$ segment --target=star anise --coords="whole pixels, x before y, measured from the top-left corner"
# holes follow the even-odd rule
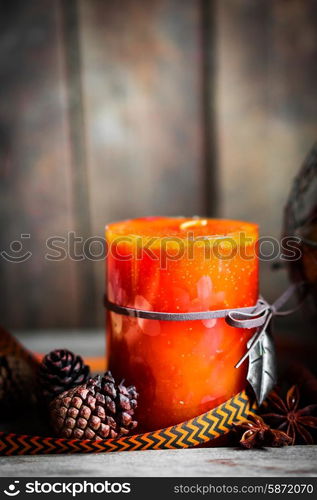
[[[261,448],[266,446],[273,447],[279,447],[291,444],[291,440],[285,432],[275,429],[271,429],[269,425],[265,423],[259,415],[249,416],[249,419],[242,423],[233,427],[240,437],[241,431],[243,434],[239,441],[241,446],[245,448]]]
[[[310,430],[317,429],[317,417],[312,415],[317,408],[316,404],[307,406],[303,408],[299,409],[300,399],[300,392],[297,385],[293,385],[287,392],[285,400],[276,392],[272,392],[267,399],[268,407],[272,411],[268,413],[262,413],[262,417],[279,430],[283,430],[291,439],[291,445],[303,443],[308,444],[313,444],[314,440]]]

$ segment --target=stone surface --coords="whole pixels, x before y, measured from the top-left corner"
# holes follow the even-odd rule
[[[250,476],[254,477],[277,476],[287,477],[300,476],[317,476],[317,446],[298,446],[278,449],[254,450],[249,451],[230,448],[217,448],[206,449],[147,451],[84,455],[5,457],[0,457],[0,476],[80,476],[85,477],[98,476],[114,477],[118,476],[141,477],[150,476],[175,477],[227,477]]]

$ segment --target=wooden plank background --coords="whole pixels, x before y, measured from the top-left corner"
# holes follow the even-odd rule
[[[0,252],[9,251],[10,241],[19,240],[33,255],[25,263],[13,264],[0,256],[0,278],[1,282],[0,321],[9,328],[102,326],[103,263],[68,259],[58,262],[44,259],[46,239],[54,234],[64,237],[71,231],[84,238],[103,235],[104,225],[111,220],[151,214],[215,215],[253,220],[259,223],[263,235],[279,236],[283,209],[293,176],[310,146],[316,140],[317,2],[312,0],[168,0],[107,2],[103,0],[0,0]],[[266,264],[262,274],[262,291],[270,300],[286,285],[282,273],[272,277]],[[30,239],[21,239],[21,234],[31,234]]]
[[[1,179],[0,190],[1,252],[9,250],[10,242],[16,240],[23,243],[24,251],[11,253],[14,257],[23,255],[26,250],[34,255],[24,263],[10,263],[2,257],[0,261],[1,291],[0,311],[1,323],[9,327],[52,325],[71,325],[77,318],[77,301],[70,299],[76,296],[77,279],[73,263],[68,260],[50,264],[43,257],[46,237],[53,234],[64,235],[69,227],[73,227],[74,217],[72,206],[72,176],[70,168],[69,129],[66,112],[67,104],[64,70],[64,49],[61,34],[59,2],[44,0],[40,2],[15,1],[0,2],[0,92],[1,156],[0,165]],[[21,234],[31,234],[30,239],[21,239]]]
[[[220,178],[221,214],[226,217],[233,216],[244,219],[252,219],[259,223],[262,235],[280,237],[283,208],[289,193],[291,182],[306,154],[317,138],[317,97],[316,93],[317,51],[317,2],[312,0],[227,0],[217,2],[217,48],[218,70],[216,74],[219,157],[218,167]],[[286,276],[282,273],[272,273],[268,264],[262,263],[261,288],[270,301],[276,298],[287,286]]]

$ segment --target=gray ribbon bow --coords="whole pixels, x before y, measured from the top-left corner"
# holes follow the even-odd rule
[[[285,316],[295,312],[301,305],[307,294],[302,294],[302,299],[296,307],[288,310],[281,310],[295,292],[301,289],[304,283],[300,283],[297,285],[290,285],[286,291],[271,305],[260,296],[255,306],[239,308],[192,312],[184,313],[172,313],[142,310],[118,305],[112,302],[105,296],[104,300],[104,304],[106,308],[118,314],[146,319],[169,321],[180,321],[214,319],[224,318],[229,325],[236,328],[251,329],[256,328],[257,330],[247,344],[247,351],[235,366],[237,369],[249,357],[249,364],[247,378],[255,393],[258,403],[261,404],[275,385],[277,380],[275,348],[270,330],[271,319],[275,316]]]
[[[271,305],[260,296],[253,312],[244,312],[240,310],[232,310],[226,317],[226,322],[233,327],[244,328],[257,328],[256,332],[247,344],[247,351],[237,364],[236,369],[249,357],[249,364],[247,378],[255,393],[258,403],[261,404],[273,388],[277,380],[276,359],[275,348],[270,329],[271,321],[274,316],[286,316],[296,311],[301,306],[306,294],[302,294],[302,299],[295,308],[285,310],[281,310],[295,292],[301,289],[304,283],[300,283],[297,285],[290,285],[286,291]]]

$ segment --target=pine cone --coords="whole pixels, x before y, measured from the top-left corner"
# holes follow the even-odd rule
[[[134,411],[137,406],[137,402],[138,394],[134,386],[125,387],[122,382],[117,386],[110,371],[107,371],[103,377],[98,376],[89,379],[87,383],[72,389],[59,395],[51,402],[50,407],[51,421],[56,434],[61,437],[85,439],[98,439],[115,438],[127,434],[136,427],[137,422],[133,420]]]
[[[90,370],[89,366],[85,365],[81,356],[75,355],[70,351],[65,349],[61,349],[52,351],[45,356],[39,368],[39,380],[43,395],[45,396],[47,400],[52,400],[59,394],[86,382],[90,375]]]
[[[33,365],[24,360],[13,355],[0,355],[0,420],[4,420],[15,414],[16,410],[19,410],[19,414],[25,410],[35,405],[37,400],[37,386],[35,376],[36,372]]]
[[[32,412],[37,401],[38,391],[38,386],[36,377],[39,364],[36,358],[27,350],[8,332],[0,326],[0,421],[11,419],[17,416],[24,416],[26,411],[31,410]]]
[[[11,377],[11,371],[8,365],[7,359],[5,356],[1,356],[0,359],[0,401],[1,409],[5,406],[3,405],[8,404],[9,399],[9,395],[13,392]]]

